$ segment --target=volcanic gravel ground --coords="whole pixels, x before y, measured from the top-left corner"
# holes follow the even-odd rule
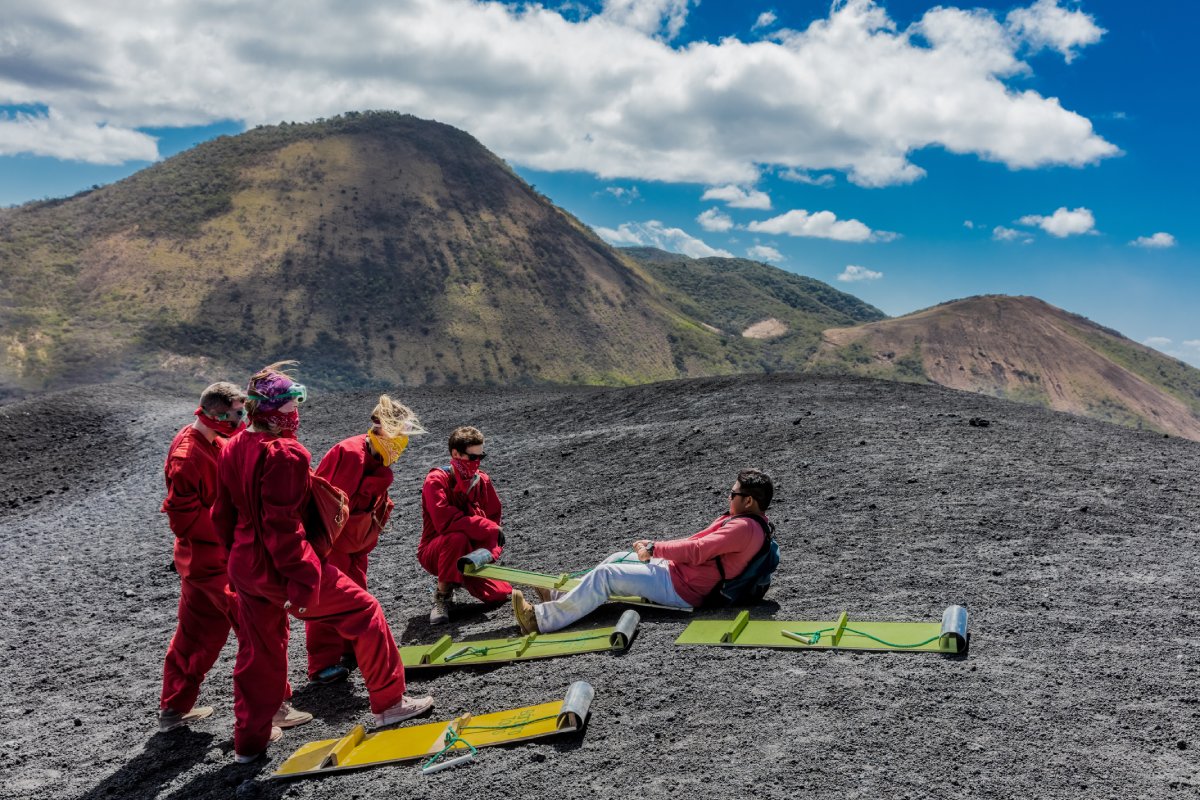
[[[301,742],[338,736],[371,717],[360,674],[333,688],[305,685],[302,626],[293,625],[291,672],[297,706],[316,713],[316,722],[288,732],[259,765],[236,766],[231,759],[233,638],[200,693],[217,713],[188,730],[154,733],[163,654],[174,628],[179,579],[169,568],[172,538],[159,506],[163,495],[161,464],[172,433],[190,420],[195,401],[130,387],[97,387],[0,407],[0,541],[5,579],[0,593],[0,795],[6,798],[209,797],[318,798],[653,797],[1195,797],[1199,786],[1197,489],[1200,445],[940,388],[849,379],[774,376],[677,382],[626,389],[421,389],[402,392],[434,433],[414,443],[396,466],[396,514],[372,560],[369,579],[401,644],[429,643],[442,633],[427,624],[433,582],[416,564],[420,485],[427,468],[446,462],[445,437],[455,424],[477,423],[487,434],[488,468],[505,503],[506,564],[555,572],[583,568],[638,538],[690,535],[722,511],[736,469],[756,465],[773,474],[778,491],[771,510],[785,558],[767,603],[751,610],[755,618],[833,619],[844,609],[855,619],[933,621],[953,602],[969,607],[973,634],[969,656],[676,647],[672,643],[689,619],[733,614],[644,611],[641,631],[626,655],[593,654],[413,678],[413,690],[436,695],[435,720],[553,700],[574,680],[588,680],[597,691],[585,735],[483,750],[474,763],[426,778],[408,764],[286,784],[265,778]],[[363,431],[373,393],[325,395],[317,388],[303,412],[301,439],[318,458],[337,439]],[[460,604],[448,631],[457,639],[514,634],[510,611]],[[608,605],[579,627],[613,624],[622,608]]]

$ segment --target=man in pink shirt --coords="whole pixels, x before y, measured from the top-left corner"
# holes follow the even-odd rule
[[[644,540],[633,542],[632,551],[613,554],[582,578],[578,586],[566,593],[535,606],[526,601],[520,591],[512,591],[513,614],[524,633],[556,631],[571,625],[605,603],[612,595],[639,596],[652,603],[686,609],[700,605],[723,578],[732,579],[740,574],[761,550],[766,534],[761,522],[773,496],[773,485],[770,477],[761,471],[749,469],[739,472],[729,495],[729,510],[701,531],[687,538],[659,542]]]

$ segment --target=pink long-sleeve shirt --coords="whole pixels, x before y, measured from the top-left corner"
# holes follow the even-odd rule
[[[704,599],[722,579],[715,560],[719,555],[726,578],[733,578],[742,572],[763,546],[765,532],[756,521],[748,517],[731,518],[727,513],[717,518],[706,528],[687,538],[655,542],[653,556],[668,560],[672,584],[680,597],[694,607],[701,605]]]

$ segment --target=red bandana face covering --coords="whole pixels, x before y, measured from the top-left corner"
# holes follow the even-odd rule
[[[454,458],[451,461],[457,476],[459,480],[467,484],[471,482],[479,471],[481,465],[479,461],[472,461]]]
[[[261,410],[255,415],[255,419],[264,421],[271,427],[278,430],[278,436],[286,438],[295,438],[300,422],[298,410],[285,413],[275,410]]]
[[[214,418],[204,413],[202,408],[199,408],[193,413],[199,418],[203,424],[217,433],[225,437],[230,437],[234,435],[242,425],[241,419],[223,420]]]

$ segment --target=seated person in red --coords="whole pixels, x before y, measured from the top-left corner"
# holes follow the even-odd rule
[[[502,552],[501,503],[489,477],[479,468],[484,457],[484,435],[475,427],[460,427],[451,434],[449,441],[450,466],[431,469],[427,475],[422,490],[422,512],[423,528],[418,550],[418,560],[426,571],[437,577],[437,587],[430,621],[433,625],[447,623],[454,589],[461,584],[472,596],[486,603],[506,601],[512,594],[512,586],[506,582],[463,575],[456,564],[461,557],[479,548],[487,548],[497,560]]]
[[[269,743],[283,734],[271,719],[287,691],[289,612],[298,618],[319,620],[334,627],[338,635],[352,641],[378,727],[390,725],[430,710],[434,700],[406,696],[404,669],[390,628],[378,601],[334,566],[321,561],[307,539],[303,518],[312,491],[309,452],[295,438],[300,422],[298,405],[306,399],[306,389],[282,370],[294,362],[282,362],[263,368],[249,380],[246,405],[252,427],[233,438],[218,460],[218,497],[213,509],[213,525],[229,552],[228,569],[230,583],[238,595],[238,651],[234,673],[234,759],[244,764],[263,756]]]
[[[728,580],[738,576],[761,550],[767,533],[749,514],[763,518],[773,496],[773,485],[769,476],[757,470],[748,469],[739,472],[730,492],[728,513],[720,516],[703,530],[687,538],[665,541],[640,540],[633,543],[631,552],[615,553],[584,576],[575,588],[563,594],[547,595],[546,601],[534,606],[527,602],[519,590],[512,593],[514,615],[523,632],[552,632],[567,627],[593,611],[614,595],[639,596],[653,603],[687,609],[701,605],[721,580],[721,569]]]
[[[387,492],[393,480],[392,465],[406,449],[410,436],[426,432],[411,409],[383,394],[371,414],[371,424],[367,433],[351,437],[336,444],[323,456],[315,472],[346,493],[350,504],[350,518],[326,559],[327,563],[337,567],[360,587],[367,589],[368,557],[390,517],[394,506]],[[355,664],[352,643],[340,636],[333,626],[320,621],[306,621],[306,639],[310,675],[315,682],[325,684],[345,679]]]

